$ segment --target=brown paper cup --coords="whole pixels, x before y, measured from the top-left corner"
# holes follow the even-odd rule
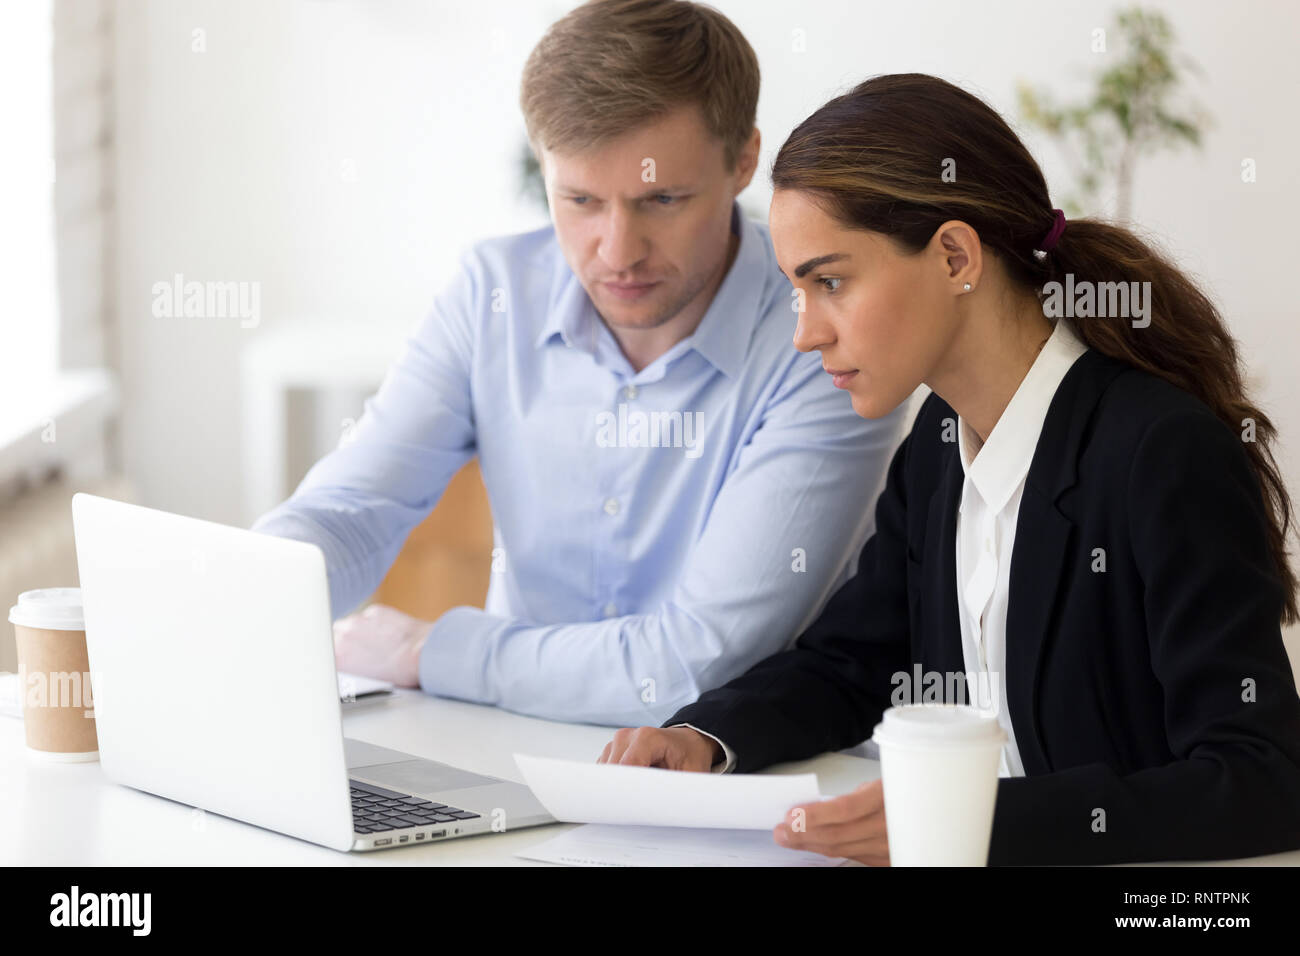
[[[9,615],[14,625],[19,667],[19,692],[22,704],[27,748],[32,754],[54,761],[73,762],[98,760],[98,747],[86,641],[78,589],[62,588],[23,593]]]

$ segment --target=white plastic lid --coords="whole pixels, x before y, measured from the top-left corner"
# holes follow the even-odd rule
[[[989,745],[1003,746],[1007,737],[994,716],[983,710],[967,705],[939,704],[909,704],[892,707],[884,712],[882,720],[874,729],[872,740],[879,745],[932,748]]]
[[[28,627],[55,630],[84,630],[84,621],[81,588],[46,588],[21,592],[17,604],[10,609],[9,621]]]

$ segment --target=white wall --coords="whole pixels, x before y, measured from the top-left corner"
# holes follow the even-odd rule
[[[532,227],[545,217],[515,197],[517,149],[524,129],[515,104],[521,63],[547,23],[572,5],[530,2],[344,2],[340,0],[151,0],[118,4],[118,309],[125,380],[126,462],[144,503],[230,522],[240,521],[236,357],[251,336],[297,315],[373,326],[376,335],[399,338],[419,317],[462,245],[478,236]],[[1139,169],[1133,214],[1214,291],[1242,344],[1262,398],[1285,434],[1280,455],[1300,500],[1300,311],[1294,286],[1293,224],[1300,209],[1297,184],[1300,4],[1183,0],[1147,4],[1165,11],[1205,76],[1192,89],[1218,120],[1202,153],[1159,157]],[[1087,2],[919,0],[903,3],[717,1],[755,45],[764,75],[759,118],[767,149],[748,206],[766,210],[766,166],[789,129],[827,98],[872,73],[906,71],[934,72],[979,92],[1012,119],[1014,82],[1021,77],[1064,94],[1079,90],[1100,57],[1090,52],[1091,29],[1110,23],[1112,4]],[[155,319],[150,313],[151,285],[180,272],[191,278],[261,281],[263,320],[256,330],[230,320]],[[1050,145],[1026,134],[1057,196],[1065,192],[1065,167]],[[1240,160],[1257,160],[1258,183],[1240,182]],[[794,29],[806,30],[807,52],[792,52]],[[195,29],[205,30],[206,53],[191,52]]]
[[[473,19],[460,2],[383,4],[317,1],[151,2],[120,4],[118,27],[119,316],[122,333],[126,464],[141,490],[141,503],[234,523],[240,522],[237,358],[251,338],[297,316],[362,324],[397,340],[419,319],[467,240],[545,223],[545,212],[530,208],[515,196],[515,160],[524,129],[515,104],[522,61],[555,11],[536,3],[476,3]],[[236,319],[159,319],[151,315],[151,286],[179,272],[188,279],[260,282],[262,323],[248,330]],[[195,29],[205,30],[206,53],[191,52]]]

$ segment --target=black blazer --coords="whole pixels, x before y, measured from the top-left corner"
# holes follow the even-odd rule
[[[1004,684],[1025,776],[999,780],[989,864],[1066,864],[1245,857],[1300,847],[1300,701],[1279,631],[1284,593],[1266,543],[1266,511],[1240,439],[1194,396],[1089,349],[1070,369],[1052,400],[1026,480],[1011,561]],[[796,644],[679,711],[664,726],[689,722],[727,742],[737,755],[739,773],[852,746],[869,737],[897,686],[891,676],[921,670],[964,674],[955,578],[956,519],[963,481],[953,409],[932,394],[896,454],[876,510],[876,531],[861,552],[858,573],[839,590]]]

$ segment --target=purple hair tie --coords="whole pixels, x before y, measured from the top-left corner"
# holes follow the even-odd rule
[[[1063,210],[1058,208],[1053,210],[1055,217],[1053,225],[1038,247],[1042,252],[1049,252],[1055,247],[1066,226],[1066,220]]]

